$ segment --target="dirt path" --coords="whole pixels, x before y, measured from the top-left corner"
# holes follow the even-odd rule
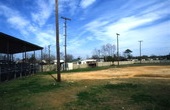
[[[138,67],[134,67],[120,68],[112,68],[104,70],[99,71],[87,72],[70,73],[68,74],[62,74],[62,78],[65,80],[76,80],[93,79],[106,79],[119,78],[123,78],[140,77],[154,77],[159,78],[157,77],[164,78],[170,78],[170,66],[142,66]]]

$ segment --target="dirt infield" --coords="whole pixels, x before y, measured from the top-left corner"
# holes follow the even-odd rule
[[[146,77],[159,78],[170,78],[170,66],[140,66],[138,67],[134,67],[118,68],[112,68],[104,70],[90,72],[86,72],[70,73],[62,74],[63,81],[64,80],[76,80],[93,79],[104,79],[121,78],[126,78],[139,77],[143,77],[148,78]]]

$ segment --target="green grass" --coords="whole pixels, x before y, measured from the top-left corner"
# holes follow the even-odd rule
[[[170,82],[168,80],[168,84],[162,83],[165,81],[155,80],[150,81],[152,82],[143,83],[141,82],[145,80],[136,80],[133,79],[129,80],[125,80],[128,81],[124,83],[112,84],[99,85],[95,87],[91,88],[87,91],[83,91],[77,94],[78,98],[77,101],[71,102],[67,104],[66,104],[64,109],[77,110],[81,109],[82,110],[95,110],[93,109],[102,110],[169,110],[170,108],[170,100],[169,102],[170,96],[169,92],[170,90],[170,85],[169,87]]]
[[[32,76],[6,82],[1,83],[0,86],[0,110],[30,110],[28,109],[34,110],[34,108],[38,108],[38,104],[34,99],[35,97],[39,97],[39,95],[41,99],[42,95],[41,97],[42,94],[47,94],[53,92],[54,92],[68,85],[68,84],[64,82],[60,83],[56,83],[52,78],[44,78],[44,75],[40,74],[39,74]],[[41,100],[46,100],[44,99],[43,99]],[[49,106],[48,108],[50,108]]]
[[[115,67],[113,66],[104,66],[102,67],[95,67],[81,68],[67,71],[62,71],[62,73],[66,73],[75,72],[82,72],[95,71],[107,69]]]

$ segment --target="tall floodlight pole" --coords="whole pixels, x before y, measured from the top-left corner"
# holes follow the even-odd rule
[[[65,68],[64,68],[66,71],[67,63],[67,49],[66,51],[67,45],[67,20],[71,21],[71,19],[70,18],[62,17],[61,18],[65,20],[64,22],[65,32],[64,37],[65,35],[65,46],[64,44],[65,48]]]
[[[119,41],[118,36],[121,34],[116,33],[117,37],[117,55],[118,65],[119,67]]]
[[[140,64],[142,59],[141,56],[141,42],[143,42],[141,39],[139,42],[140,44],[140,48],[139,46],[140,50]]]
[[[52,45],[48,45],[49,55],[49,65],[50,63],[50,46]]]
[[[59,40],[59,26],[58,13],[58,0],[55,0],[55,4],[56,10],[55,12],[56,16],[56,50],[57,64],[57,81],[60,82],[61,82],[61,78],[60,69],[60,53]]]

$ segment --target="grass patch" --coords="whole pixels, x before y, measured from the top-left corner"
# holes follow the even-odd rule
[[[122,83],[118,84],[108,84],[104,86],[106,89],[130,89],[131,87],[131,89],[139,87],[140,85],[129,83]]]
[[[107,69],[115,67],[113,66],[105,66],[103,67],[95,67],[91,68],[93,67],[84,68],[74,69],[75,70],[62,71],[62,73],[66,73],[75,72],[82,72],[95,71]]]
[[[62,88],[69,87],[69,83],[65,82],[60,83],[56,83],[48,74],[48,76],[42,75],[40,73],[33,76],[23,78],[6,82],[0,84],[0,110],[29,110],[27,109],[33,110],[38,109],[39,105],[40,105],[38,102],[41,102],[41,100],[47,100],[43,98],[50,93],[54,93]],[[52,107],[47,105],[48,101],[47,103],[42,104],[42,105],[48,109]],[[36,102],[38,101],[36,100],[40,100],[40,101]]]
[[[123,109],[140,110],[169,110],[170,106],[170,100],[169,102],[170,96],[169,92],[170,90],[170,86],[161,82],[158,81],[160,80],[153,80],[152,82],[146,83],[142,83],[143,80],[140,80],[140,84],[138,80],[125,80],[128,81],[124,83],[112,84],[99,85],[91,88],[89,90],[83,91],[77,94],[77,100],[73,102],[66,104],[64,109],[77,110],[81,109],[82,110],[95,110],[93,109],[102,110],[119,110]],[[167,88],[165,89],[162,88]]]

